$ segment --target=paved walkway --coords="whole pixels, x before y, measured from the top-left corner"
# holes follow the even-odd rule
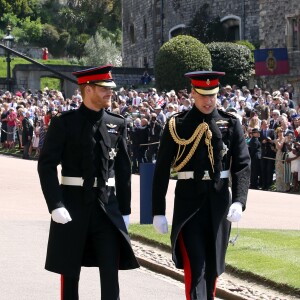
[[[300,194],[294,194],[263,191],[259,190],[249,190],[247,207],[239,224],[240,228],[280,229],[291,229],[300,230]],[[132,186],[132,209],[131,222],[137,223],[140,222],[140,176],[136,175],[133,175]],[[169,223],[172,221],[174,189],[175,191],[176,180],[170,180],[168,191],[167,193],[166,214]]]
[[[44,272],[43,267],[50,217],[40,188],[37,170],[37,161],[25,160],[0,155],[1,189],[0,203],[1,207],[0,214],[0,261],[1,269],[0,284],[2,291],[0,299],[11,300],[19,299],[34,300],[46,290],[51,293],[43,299],[57,299],[52,295],[57,289],[57,278],[49,275],[49,272]],[[281,229],[293,229],[300,230],[300,195],[250,190],[247,208],[239,227],[252,228]],[[132,183],[132,213],[130,219],[131,223],[140,223],[140,176],[133,174]],[[170,224],[172,219],[173,195],[176,182],[171,179],[167,196],[167,218]],[[83,282],[88,282],[96,278],[88,272],[87,277],[83,272]],[[33,286],[37,297],[30,298],[31,292],[29,286]],[[9,295],[16,295],[15,288],[19,288],[18,298]],[[88,297],[82,299],[92,299]],[[99,293],[94,291],[95,295]]]

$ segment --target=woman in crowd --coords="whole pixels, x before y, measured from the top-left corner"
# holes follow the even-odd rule
[[[288,183],[285,182],[285,161],[286,151],[284,145],[285,147],[285,138],[283,134],[283,129],[279,126],[276,130],[276,135],[277,137],[274,142],[276,147],[276,160],[275,164],[276,182],[276,191],[279,192],[284,192],[288,191],[290,187]]]
[[[7,140],[8,148],[10,149],[14,148],[15,141],[16,127],[16,123],[17,115],[14,109],[14,108],[11,107],[9,110],[9,113],[7,117]]]
[[[7,119],[9,112],[8,107],[9,109],[9,105],[8,103],[4,103],[3,105],[3,109],[1,113],[1,120],[0,118],[1,124],[1,142],[2,148],[8,148],[7,135]]]

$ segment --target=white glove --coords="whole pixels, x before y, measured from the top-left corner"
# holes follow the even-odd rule
[[[242,203],[238,202],[233,202],[235,203],[232,203],[229,209],[228,215],[227,216],[227,220],[231,222],[239,222],[242,216]]]
[[[70,221],[72,221],[72,220],[68,211],[63,207],[59,207],[61,208],[54,209],[51,214],[53,221],[55,221],[57,223],[65,224]]]
[[[124,215],[122,216],[127,230],[128,230],[129,224],[130,223],[129,220],[129,215]]]
[[[162,234],[166,234],[168,231],[168,223],[166,217],[163,215],[155,215],[153,219],[153,225],[156,230],[160,233]]]

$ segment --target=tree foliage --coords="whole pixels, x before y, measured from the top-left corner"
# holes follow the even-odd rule
[[[251,60],[251,52],[249,48],[245,46],[234,43],[224,42],[218,42],[214,43],[210,43],[206,45],[211,55],[213,70],[218,71],[224,71],[227,75],[219,79],[222,84],[234,84],[245,85],[249,79],[251,75],[253,68],[253,64]]]
[[[155,71],[154,71],[157,89],[161,90],[166,89],[166,90],[175,89],[179,90],[185,88],[190,89],[190,80],[184,77],[184,73],[197,70],[211,70],[212,66],[211,57],[209,52],[205,45],[191,36],[180,35],[173,38],[164,44],[160,49],[157,55],[155,63]]]
[[[122,61],[121,52],[112,41],[109,37],[103,37],[97,32],[94,36],[87,41],[84,48],[85,50],[85,55],[82,59],[82,63],[85,65],[92,66],[100,65],[111,64],[115,66],[122,66]]]
[[[0,0],[0,9],[1,13],[0,22],[0,33],[5,31],[6,26],[10,24],[13,28],[12,34],[15,35],[16,41],[36,45],[39,43],[37,37],[39,34],[41,39],[40,44],[48,47],[51,54],[58,57],[62,55],[75,56],[80,59],[84,52],[85,42],[92,36],[101,31],[103,35],[109,38],[121,50],[121,1],[115,0],[71,0],[64,3],[58,0]],[[57,42],[64,49],[53,49],[57,48]],[[25,25],[25,29],[21,27]],[[30,35],[26,36],[27,32]],[[49,37],[48,43],[47,36]]]
[[[226,33],[222,24],[219,17],[212,18],[209,9],[209,4],[205,4],[200,7],[191,21],[188,26],[190,29],[190,35],[196,38],[203,43],[207,43],[219,41],[226,41]]]

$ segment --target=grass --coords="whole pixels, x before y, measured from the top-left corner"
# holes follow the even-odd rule
[[[229,246],[227,251],[226,262],[229,270],[233,270],[237,273],[250,275],[258,278],[263,281],[270,283],[275,283],[276,286],[284,286],[289,288],[294,291],[300,292],[300,231],[286,230],[268,230],[240,229],[240,235],[237,243],[233,246]],[[156,232],[152,225],[130,224],[129,231],[132,237],[140,237],[150,243],[154,241],[166,248],[170,249],[170,228],[168,234],[162,235]],[[235,234],[235,229],[232,233]]]
[[[50,59],[49,60],[35,59],[38,62],[43,64],[52,65],[56,65],[54,64],[61,65],[71,65],[71,63],[70,62],[66,60]],[[0,65],[0,77],[5,78],[7,75],[7,70],[6,57],[2,56],[0,56]],[[22,58],[14,56],[12,56],[12,59],[10,64],[11,66],[11,70],[13,70],[14,66],[18,64],[32,64],[32,63]]]

